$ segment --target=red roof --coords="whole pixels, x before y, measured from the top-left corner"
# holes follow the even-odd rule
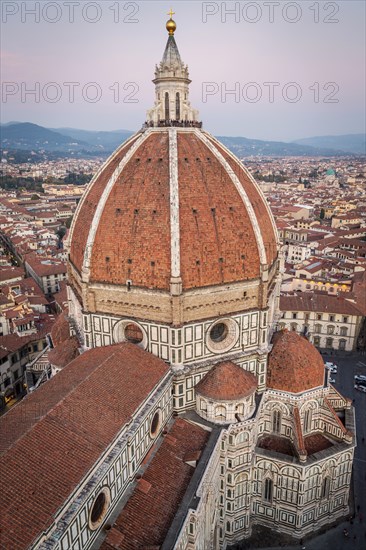
[[[78,349],[79,345],[77,338],[75,336],[71,338],[60,344],[48,352],[48,359],[51,365],[59,368],[63,368],[79,355]]]
[[[119,344],[114,346],[93,349],[78,357],[53,378],[19,403],[0,419],[0,441],[1,451],[0,466],[2,477],[0,529],[3,547],[13,550],[26,550],[40,534],[51,526],[58,511],[121,430],[167,372],[168,368],[164,362],[132,344]]]
[[[53,258],[49,258],[33,254],[29,254],[26,259],[26,263],[33,269],[37,276],[42,277],[49,275],[62,274],[66,274],[67,270],[66,263],[61,260]]]
[[[324,384],[325,369],[323,359],[320,354],[312,344],[305,338],[292,331],[283,330],[276,333],[273,339],[273,348],[269,355],[269,359],[267,373],[267,388],[294,393],[299,393],[316,388]]]
[[[51,336],[53,344],[55,347],[63,342],[67,341],[70,337],[70,326],[67,317],[67,312],[65,311],[60,314],[57,318],[51,330]]]
[[[356,305],[340,296],[331,296],[331,295],[309,292],[303,292],[303,293],[291,296],[280,296],[280,311],[301,311],[324,312],[335,314],[346,314],[350,315],[361,316],[362,314]]]
[[[197,393],[208,398],[223,401],[229,401],[243,398],[255,392],[257,387],[257,378],[251,373],[229,361],[216,364],[195,387]]]
[[[177,131],[177,165],[178,175],[180,266],[183,290],[258,278],[260,274],[259,247],[256,240],[255,228],[258,224],[266,252],[268,265],[272,265],[277,255],[276,234],[265,201],[256,185],[248,176],[240,162],[232,158],[222,145],[217,144],[209,134]],[[126,280],[132,280],[134,286],[170,290],[171,268],[171,203],[168,129],[162,129],[149,135],[127,162],[111,189],[102,209],[90,255],[90,281],[95,282],[126,285]],[[71,238],[70,259],[80,274],[89,233],[98,204],[113,172],[130,147],[128,142],[104,167],[89,188],[76,213]],[[250,202],[256,221],[252,220],[247,208],[231,177],[231,170],[235,173]],[[230,171],[225,168],[206,144],[204,138],[208,140],[217,153],[221,153],[230,167]]]
[[[194,472],[194,467],[187,464],[187,455],[200,454],[206,444],[209,437],[209,432],[178,417],[170,430],[135,489],[102,545],[100,550],[138,550],[150,548],[160,548],[177,511],[189,482]]]

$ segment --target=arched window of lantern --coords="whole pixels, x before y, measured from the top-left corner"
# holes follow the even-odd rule
[[[170,118],[169,98],[169,93],[167,92],[165,92],[165,120],[169,120]]]
[[[176,120],[180,120],[180,95],[178,91],[176,94]]]

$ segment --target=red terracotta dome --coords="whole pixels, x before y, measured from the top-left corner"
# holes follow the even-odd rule
[[[126,285],[128,280],[135,287],[169,290],[172,277],[181,278],[183,290],[248,280],[259,278],[263,267],[271,267],[277,256],[276,229],[268,206],[258,186],[239,160],[212,136],[199,128],[164,128],[142,129],[120,147],[108,160],[93,179],[77,210],[71,232],[70,262],[86,282]]]
[[[232,401],[244,398],[254,393],[257,387],[257,378],[251,373],[229,361],[227,362],[222,362],[214,366],[196,386],[195,389],[198,394],[204,397],[215,400],[224,401]]]
[[[273,348],[269,355],[269,360],[267,372],[267,388],[270,388],[293,393],[298,393],[323,386],[325,373],[323,360],[320,354],[316,349],[306,338],[295,333],[284,330],[275,334],[273,341]]]

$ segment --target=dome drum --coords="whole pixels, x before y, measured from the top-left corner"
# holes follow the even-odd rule
[[[230,424],[232,423],[243,422],[252,416],[256,407],[254,393],[247,397],[237,401],[226,401],[212,400],[200,395],[196,391],[196,411],[204,419],[217,424]]]

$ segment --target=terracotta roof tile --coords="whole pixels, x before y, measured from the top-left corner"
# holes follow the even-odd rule
[[[195,387],[197,393],[206,397],[223,401],[228,401],[240,399],[252,394],[256,391],[257,385],[257,378],[251,373],[229,361],[222,362],[214,366]]]
[[[312,344],[305,338],[293,332],[284,330],[276,333],[273,339],[273,348],[269,355],[269,359],[267,373],[267,387],[293,393],[299,393],[324,385],[325,369],[323,360],[320,354]]]
[[[291,296],[280,296],[280,307],[281,311],[303,311],[324,312],[361,316],[362,312],[358,309],[357,304],[354,304],[340,296],[333,296],[325,294],[304,292],[299,295]]]
[[[69,323],[67,319],[67,312],[62,312],[57,318],[51,330],[51,335],[52,341],[55,347],[63,342],[67,341],[70,337],[70,327]]]
[[[72,232],[72,245],[70,249],[70,259],[78,271],[81,271],[88,234],[97,206],[105,187],[109,179],[120,162],[132,145],[134,141],[130,141],[124,144],[113,154],[108,163],[103,166],[100,172],[98,172],[89,185],[85,194],[74,216],[74,222]]]
[[[48,359],[51,365],[59,368],[63,368],[79,355],[78,349],[79,345],[77,338],[74,336],[56,346],[48,352]]]
[[[159,548],[163,542],[195,469],[184,462],[184,457],[189,453],[203,450],[209,437],[209,432],[178,417],[170,430],[170,435],[177,440],[177,445],[171,446],[166,437],[124,508],[113,525],[113,531],[117,530],[124,536],[119,542],[114,534],[112,543],[108,535],[106,541],[101,545],[101,550],[108,550],[112,547],[121,550],[139,550],[147,548]],[[149,491],[140,491],[142,481],[151,485]]]
[[[244,189],[248,196],[253,208],[259,222],[267,257],[267,261],[268,265],[272,265],[277,256],[276,234],[269,214],[266,208],[264,200],[255,184],[251,180],[244,169],[241,162],[236,157],[235,161],[222,144],[218,146],[215,140],[215,144],[222,154],[240,181]]]
[[[318,433],[316,434],[312,434],[304,438],[304,442],[306,450],[309,455],[319,452],[328,448],[334,444],[322,434]]]
[[[171,251],[170,216],[168,132],[152,134],[139,148],[124,168],[116,182],[107,200],[98,226],[92,251],[91,264],[91,281],[125,285],[127,279],[132,280],[134,286],[163,289],[169,288],[170,282]]]
[[[296,456],[295,448],[289,439],[273,435],[266,435],[259,438],[257,445],[260,448],[273,451],[291,456]]]
[[[171,274],[170,184],[169,139],[168,128],[147,136],[125,165],[106,200],[96,231],[94,243],[90,252],[90,281],[124,285],[131,279],[133,286],[169,290]],[[177,131],[179,201],[180,263],[183,290],[257,278],[260,274],[259,251],[251,218],[229,174],[196,132]],[[91,184],[86,196],[76,213],[71,244],[70,259],[80,273],[89,229],[99,201],[110,177],[130,146],[128,145],[110,160]],[[277,255],[276,235],[264,199],[239,162],[228,159],[246,191],[259,223],[268,257],[268,263],[272,264]],[[227,153],[215,143],[216,147],[228,158]]]
[[[0,419],[0,437],[1,451],[0,464],[2,479],[0,528],[3,547],[15,550],[23,550],[29,547],[36,538],[53,523],[56,513],[126,423],[166,373],[168,368],[164,362],[132,344],[119,344],[114,346],[92,349],[77,358],[53,378],[15,406]]]

